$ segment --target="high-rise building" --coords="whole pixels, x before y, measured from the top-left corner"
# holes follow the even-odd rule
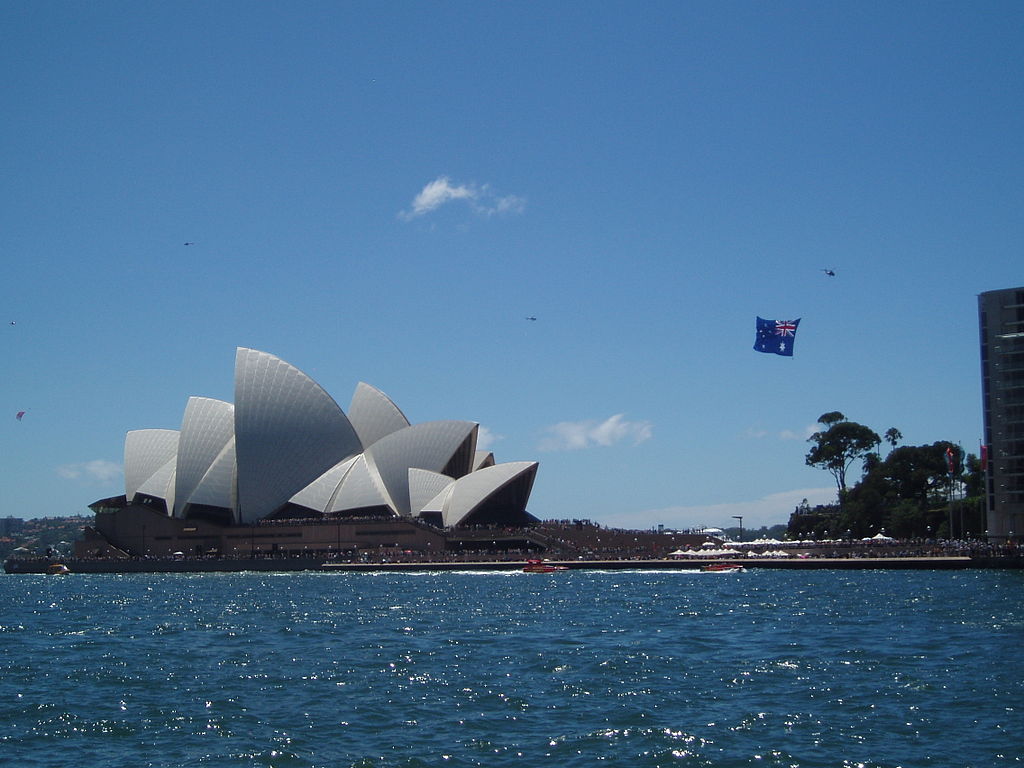
[[[1024,287],[984,292],[979,295],[979,314],[984,430],[985,445],[981,454],[986,458],[986,492],[987,530],[989,538],[1000,542],[1024,536]]]

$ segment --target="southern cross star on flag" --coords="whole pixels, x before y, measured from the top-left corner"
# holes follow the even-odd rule
[[[756,340],[753,348],[758,351],[766,353],[772,353],[784,356],[793,356],[793,347],[797,328],[800,322],[799,318],[795,320],[767,320],[757,316],[756,323]]]

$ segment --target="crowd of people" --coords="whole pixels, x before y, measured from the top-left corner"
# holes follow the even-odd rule
[[[806,545],[802,549],[811,557],[843,558],[848,557],[961,557],[984,558],[1021,557],[1021,552],[1016,542],[992,541],[981,539],[932,539],[912,538],[908,539],[832,541]]]
[[[1021,559],[1022,553],[1015,541],[990,541],[983,539],[898,539],[885,537],[813,541],[733,541],[698,530],[684,531],[642,531],[608,528],[586,520],[546,521],[527,529],[477,526],[450,540],[447,547],[423,550],[396,546],[372,546],[347,549],[330,548],[313,550],[283,548],[273,552],[252,551],[245,556],[261,559],[320,558],[328,562],[364,564],[381,563],[522,561],[532,556],[567,561],[589,561],[662,560],[679,556],[733,558],[777,557],[782,558],[884,558],[968,557],[980,560]],[[175,553],[178,559],[214,559],[222,557],[220,552],[213,550],[202,553]],[[276,521],[260,524],[274,526]]]

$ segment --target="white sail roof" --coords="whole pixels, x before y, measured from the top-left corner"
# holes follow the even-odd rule
[[[173,504],[174,484],[176,464],[176,459],[172,456],[137,489],[137,494],[165,500],[169,510]]]
[[[130,503],[143,484],[169,460],[174,458],[177,450],[179,435],[178,430],[160,429],[130,430],[126,435],[124,450],[124,474],[126,499]],[[162,488],[160,494],[150,494],[165,498],[165,492]]]
[[[329,511],[330,504],[342,481],[358,457],[350,457],[332,467],[309,485],[290,499],[292,503],[323,513]]]
[[[494,466],[496,462],[493,452],[489,451],[483,451],[479,450],[475,453],[472,470],[476,471],[485,467]]]
[[[235,490],[236,484],[236,466],[235,443],[233,436],[214,460],[188,499],[188,504],[193,504],[224,508],[232,510],[236,508]],[[176,498],[174,508],[179,509]]]
[[[530,461],[502,463],[479,470],[459,479],[454,483],[442,509],[444,527],[459,526],[475,512],[489,498],[502,489],[516,482],[522,483],[524,499],[528,498],[539,463]]]
[[[348,419],[332,398],[312,379],[295,367],[270,354],[240,347],[236,355],[235,394],[235,429],[238,470],[238,514],[241,522],[251,522],[267,516],[289,500],[296,491],[307,485],[344,458],[359,453],[361,449],[359,438]]]
[[[460,476],[469,472],[474,451],[478,424],[466,421],[437,421],[417,424],[395,432],[378,441],[364,453],[370,471],[376,472],[383,484],[390,506],[403,516],[411,516],[408,468],[413,467]]]
[[[359,437],[364,450],[385,436],[411,425],[400,409],[380,390],[363,382],[359,382],[352,397],[348,413],[348,417]]]
[[[186,504],[193,503],[192,495],[226,445],[233,440],[234,434],[233,406],[229,403],[219,400],[201,397],[190,397],[186,405],[177,450],[177,468],[175,484],[175,501],[173,509],[174,516],[181,517]]]
[[[418,515],[428,503],[446,488],[455,482],[455,478],[436,472],[411,467],[408,471],[409,477],[409,487],[410,507],[412,515]]]
[[[376,473],[369,467],[364,455],[359,455],[353,462],[350,469],[345,475],[332,500],[328,512],[333,513],[343,512],[371,507],[390,506],[394,511],[394,507],[390,505],[382,483]]]

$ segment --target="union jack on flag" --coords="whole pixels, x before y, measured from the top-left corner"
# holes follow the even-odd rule
[[[766,353],[772,353],[784,356],[792,356],[795,336],[800,319],[792,320],[767,320],[757,316],[755,350]]]

